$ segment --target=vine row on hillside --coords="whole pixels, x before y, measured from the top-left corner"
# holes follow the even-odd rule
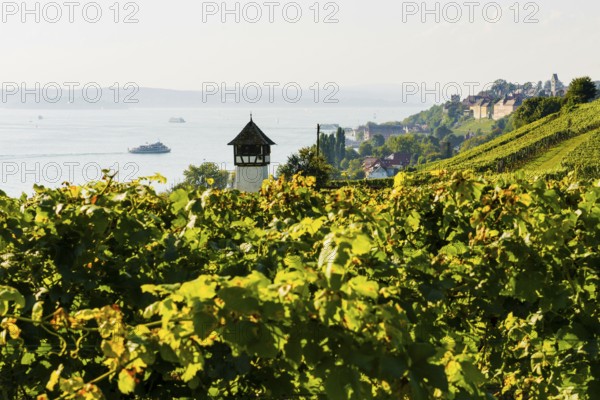
[[[407,174],[398,175],[394,188],[382,190],[349,187],[326,191],[316,191],[313,178],[296,177],[292,182],[266,180],[261,194],[245,194],[234,191],[176,191],[168,195],[158,194],[143,180],[123,185],[108,179],[81,187],[67,186],[58,190],[39,189],[31,199],[0,197],[0,391],[4,398],[25,399],[213,398],[224,399],[256,398],[403,399],[591,399],[600,389],[599,335],[600,330],[599,277],[600,182],[565,180],[487,179],[465,172],[450,175],[441,171],[426,184]]]

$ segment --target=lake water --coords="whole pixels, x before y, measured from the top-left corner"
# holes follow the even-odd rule
[[[100,178],[102,169],[120,170],[119,181],[160,173],[168,179],[168,186],[181,182],[184,170],[191,164],[198,165],[205,161],[215,162],[225,169],[233,170],[233,149],[227,145],[243,128],[249,120],[248,111],[238,108],[204,108],[196,109],[67,110],[30,110],[0,109],[0,189],[12,196],[32,193],[34,184],[57,188],[65,181],[80,184]],[[315,143],[317,124],[338,124],[345,127],[356,127],[369,121],[379,122],[398,121],[421,110],[416,107],[397,108],[273,108],[254,110],[254,121],[277,144],[272,150],[273,170],[301,147]],[[159,139],[171,148],[172,153],[161,155],[136,155],[128,153],[127,148],[155,142]],[[184,124],[169,124],[170,117],[182,117],[188,122]]]

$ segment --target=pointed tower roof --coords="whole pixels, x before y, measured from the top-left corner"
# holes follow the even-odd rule
[[[250,122],[246,125],[239,135],[231,142],[227,145],[275,145],[277,144],[267,137],[262,131],[253,121],[251,116]]]

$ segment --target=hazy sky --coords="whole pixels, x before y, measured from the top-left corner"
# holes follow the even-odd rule
[[[246,6],[247,1],[240,2],[240,23],[235,22],[235,15],[227,15],[227,23],[222,23],[220,10],[214,15],[203,14],[203,10],[221,9],[221,1],[210,4],[196,0],[138,0],[137,24],[114,23],[115,13],[110,8],[115,0],[101,1],[87,7],[87,17],[93,20],[97,4],[102,11],[102,19],[94,25],[83,19],[83,1],[73,9],[74,24],[69,22],[69,7],[58,0],[63,19],[54,24],[47,22],[57,16],[55,6],[43,9],[49,2],[41,2],[39,11],[40,23],[35,23],[36,13],[25,15],[20,3],[3,2],[0,42],[2,82],[98,82],[103,85],[133,81],[141,86],[201,90],[204,82],[298,82],[303,85],[333,81],[343,86],[416,82],[485,82],[500,77],[517,82],[550,78],[555,71],[565,81],[584,74],[600,80],[600,3],[588,0],[547,0],[535,3],[524,1],[474,2],[469,6],[462,1],[438,3],[440,22],[436,22],[436,13],[421,16],[421,2],[412,3],[395,0],[345,0],[335,3],[298,0],[283,11],[284,0],[270,6],[258,0],[263,19],[254,24],[243,19],[256,17],[256,7]],[[125,0],[119,3],[121,20],[136,8]],[[294,18],[298,4],[303,16],[296,24],[285,21]],[[339,22],[326,24],[321,21],[332,12]],[[315,23],[315,2],[320,10],[320,23]],[[503,12],[499,22],[493,23],[498,8]],[[269,9],[274,9],[274,23],[269,22]],[[426,6],[434,11],[435,2],[429,1]],[[540,22],[524,23],[527,16]],[[34,1],[28,1],[28,8],[34,10]],[[235,2],[227,1],[228,7],[233,9]],[[515,10],[520,9],[517,23]]]

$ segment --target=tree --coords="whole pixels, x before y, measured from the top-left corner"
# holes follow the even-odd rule
[[[434,129],[434,135],[436,138],[441,140],[442,139],[448,135],[453,133],[452,132],[449,128],[444,125],[442,125]]]
[[[360,145],[359,150],[359,154],[364,157],[371,156],[373,153],[373,146],[368,142],[364,142]]]
[[[526,99],[523,103],[515,112],[513,116],[513,124],[515,128],[520,128],[520,127],[531,123],[561,110],[563,103],[563,99],[554,97],[551,98],[537,97]]]
[[[340,167],[339,166],[341,162],[345,157],[346,147],[346,141],[345,132],[342,128],[338,128],[336,135],[336,166]]]
[[[509,92],[511,87],[509,83],[505,80],[503,79],[497,79],[493,84],[490,90],[496,97],[501,97],[507,95]]]
[[[451,142],[448,140],[444,139],[440,144],[440,154],[441,152],[443,158],[451,158],[453,155],[453,150]]]
[[[443,105],[433,105],[430,109],[426,110],[414,115],[407,118],[401,123],[404,125],[410,127],[417,125],[428,125],[430,129],[432,129],[440,125],[444,117]]]
[[[210,187],[220,189],[226,189],[229,179],[229,172],[220,169],[216,163],[206,162],[198,166],[190,165],[187,170],[184,171],[184,184],[197,188],[208,188]]]
[[[451,126],[460,120],[468,109],[469,108],[459,101],[458,103],[449,101],[445,105],[446,115],[442,121],[444,125]]]
[[[317,187],[322,187],[326,185],[334,172],[334,169],[321,154],[317,158],[315,146],[309,147],[301,148],[298,153],[292,154],[284,165],[280,166],[277,173],[280,176],[284,176],[288,181],[295,175],[300,174],[306,177],[311,176],[316,178]]]
[[[388,145],[392,152],[399,152],[413,154],[420,152],[420,146],[418,140],[418,136],[414,134],[405,134],[407,135],[397,136],[390,138]],[[425,139],[427,136],[418,135]]]
[[[362,161],[358,159],[353,159],[355,160],[350,161],[348,167],[346,171],[348,180],[349,179],[364,179],[366,175],[364,169]]]
[[[339,169],[341,161],[345,158],[346,144],[345,132],[342,128],[338,128],[337,133],[328,135],[322,133],[320,139],[320,146],[322,153],[329,164]]]
[[[568,102],[575,104],[586,103],[596,98],[597,93],[597,89],[595,84],[590,77],[580,77],[582,78],[577,78],[572,81],[570,86],[566,97]]]
[[[361,158],[360,157],[360,154],[353,148],[349,147],[345,149],[345,160],[346,158],[349,162],[350,161]]]
[[[345,158],[340,164],[340,169],[343,170],[347,170],[349,166],[349,160]]]
[[[375,134],[371,140],[373,147],[380,147],[384,145],[385,143],[385,139],[383,135],[377,134],[376,136]]]
[[[380,158],[384,158],[392,154],[393,153],[389,148],[388,146],[384,145],[385,146],[378,147],[373,150],[373,152],[372,156],[375,157]]]
[[[452,147],[453,148],[460,145],[464,140],[464,137],[462,136],[457,136],[453,134],[448,134],[444,139],[445,141],[450,143]]]

